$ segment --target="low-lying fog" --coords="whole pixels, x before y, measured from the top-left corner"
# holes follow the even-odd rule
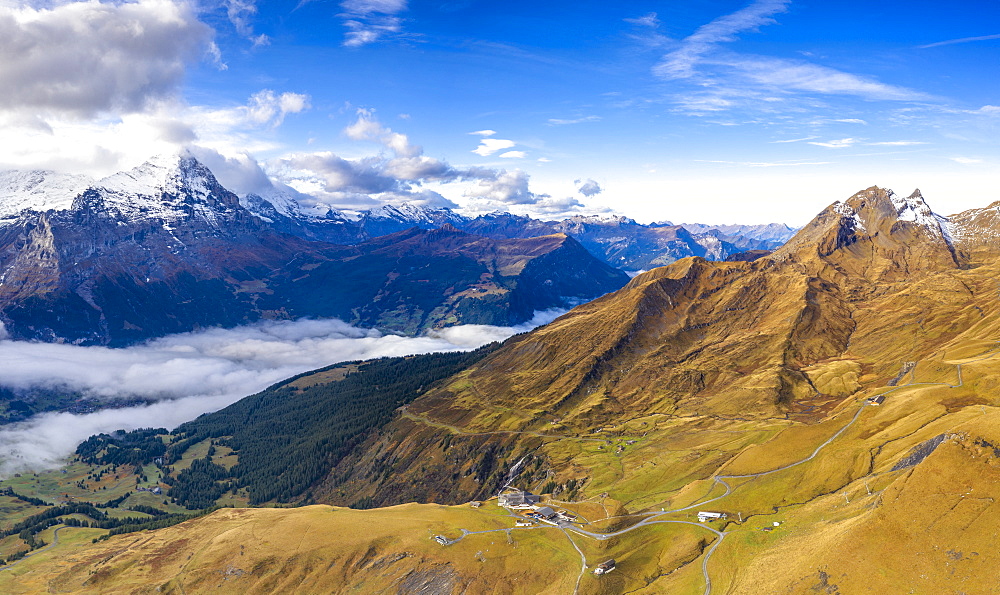
[[[468,350],[550,322],[566,310],[546,310],[520,326],[506,327],[467,325],[452,327],[423,337],[402,337],[354,327],[339,320],[305,320],[263,323],[232,329],[215,329],[169,336],[128,348],[118,349],[0,340],[0,385],[13,388],[48,387],[79,391],[91,397],[109,401],[139,397],[156,400],[154,404],[101,410],[90,414],[44,413],[23,422],[0,427],[0,479],[18,471],[57,467],[84,439],[96,433],[144,427],[174,427],[199,415],[223,407],[295,374],[343,361],[434,352]]]

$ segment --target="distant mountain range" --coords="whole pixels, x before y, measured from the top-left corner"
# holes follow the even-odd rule
[[[739,225],[673,224],[669,222],[641,224],[627,217],[576,216],[558,221],[545,221],[500,211],[470,218],[445,208],[429,208],[412,204],[388,205],[365,211],[355,218],[331,209],[321,216],[307,214],[286,194],[276,192],[265,197],[255,194],[247,195],[240,199],[250,211],[272,222],[275,228],[302,237],[338,243],[351,244],[412,228],[432,229],[447,225],[482,236],[500,239],[527,238],[559,233],[570,235],[596,257],[617,268],[630,271],[643,270],[667,264],[688,256],[700,256],[710,260],[724,260],[734,255],[748,251],[776,249],[795,234],[795,229],[779,223],[759,225]]]
[[[752,259],[780,245],[793,231],[783,225],[710,227],[663,224],[644,225],[627,218],[575,217],[561,221],[543,221],[501,212],[470,218],[446,209],[432,209],[410,204],[380,207],[351,216],[331,210],[320,216],[308,213],[286,192],[237,195],[221,185],[209,169],[188,152],[157,157],[133,169],[101,179],[39,171],[0,171],[0,318],[11,337],[115,345],[211,326],[232,326],[260,319],[310,316],[339,317],[353,323],[411,334],[456,323],[513,324],[529,319],[533,310],[564,306],[617,289],[628,281],[624,273],[659,266],[687,256]]]
[[[559,233],[570,235],[596,257],[617,268],[630,271],[643,270],[667,264],[688,256],[700,256],[710,260],[724,260],[742,252],[777,249],[795,233],[795,229],[779,223],[759,225],[722,225],[657,223],[641,224],[627,217],[578,216],[558,221],[546,221],[499,211],[470,218],[445,208],[429,208],[410,203],[383,206],[352,215],[331,209],[319,214],[308,212],[287,192],[275,188],[270,191],[240,195],[238,199],[241,206],[264,222],[270,229],[308,239],[348,245],[413,228],[435,229],[447,224],[466,232],[497,239],[528,238]],[[152,181],[144,178],[157,163],[177,158],[173,156],[160,156],[144,166],[97,181],[84,176],[42,171],[0,171],[0,226],[15,220],[24,209],[40,212],[70,210],[77,196],[93,186],[135,183],[131,193],[127,189],[122,196],[135,195]]]
[[[321,223],[299,216],[295,205],[239,197],[222,186],[209,169],[188,154],[163,157],[98,181],[56,174],[9,172],[0,177],[0,320],[14,338],[94,344],[122,345],[162,335],[212,326],[232,326],[259,320],[312,316],[341,318],[352,323],[404,333],[462,323],[509,325],[527,320],[535,310],[566,306],[616,289],[627,283],[627,275],[592,257],[578,242],[561,233],[526,239],[491,239],[465,233],[451,226],[436,230],[411,229],[346,246],[308,238],[307,230],[357,228],[357,223],[330,217]]]

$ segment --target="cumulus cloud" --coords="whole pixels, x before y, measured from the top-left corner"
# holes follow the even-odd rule
[[[383,125],[371,110],[360,109],[357,113],[357,119],[345,128],[344,134],[353,140],[376,142],[387,150],[378,155],[348,160],[331,152],[321,152],[289,155],[268,163],[266,172],[304,195],[314,195],[316,204],[329,205],[339,209],[360,210],[382,205],[406,202],[432,207],[458,208],[458,204],[426,186],[471,182],[475,183],[464,194],[476,200],[478,208],[490,209],[505,205],[531,205],[548,196],[531,193],[527,174],[481,167],[455,167],[444,161],[424,155],[423,148],[412,143],[407,136]],[[489,155],[514,145],[513,141],[484,138],[480,141],[489,148],[482,151]],[[525,158],[526,152],[509,151],[498,156],[505,158]]]
[[[578,187],[578,192],[588,198],[601,193],[603,190],[599,184],[594,179],[588,179]],[[580,183],[579,179],[574,183]]]
[[[344,12],[339,15],[343,20],[347,31],[343,45],[349,47],[360,47],[399,34],[402,29],[402,20],[398,15],[407,10],[407,0],[345,0],[340,5]]]
[[[544,194],[532,207],[535,211],[550,217],[565,217],[577,214],[578,210],[585,207],[580,201],[573,197],[555,198]],[[593,214],[611,212],[611,210],[606,208],[593,208],[588,210]]]
[[[47,8],[0,5],[0,82],[0,109],[86,118],[105,113],[133,113],[148,109],[154,103],[175,99],[187,63],[201,59],[212,47],[212,29],[198,20],[193,5],[183,1],[161,0],[141,0],[125,3],[107,3],[92,0],[55,5]]]
[[[541,195],[531,192],[529,188],[529,175],[521,170],[515,170],[511,172],[500,170],[494,177],[481,179],[476,185],[466,191],[465,196],[503,205],[528,205],[537,204],[540,199],[550,197],[546,195]]]
[[[489,156],[499,151],[513,147],[517,144],[514,141],[506,139],[482,138],[478,147],[472,151],[474,153],[484,157]]]
[[[422,147],[410,144],[408,137],[403,134],[394,132],[390,129],[385,127],[375,118],[372,110],[358,109],[358,119],[343,131],[348,137],[354,140],[369,140],[378,142],[393,151],[397,156],[406,157],[414,157],[422,154]]]
[[[553,310],[539,313],[529,322],[512,328],[475,325],[452,327],[424,337],[407,338],[354,327],[338,320],[302,320],[291,322],[269,322],[228,330],[218,329],[170,336],[123,350],[0,340],[0,359],[6,363],[0,371],[0,384],[13,388],[46,387],[72,389],[109,403],[139,397],[156,401],[150,405],[105,410],[83,415],[64,413],[38,415],[23,423],[0,427],[0,476],[25,469],[53,467],[73,451],[78,443],[95,433],[142,427],[173,427],[206,412],[216,410],[283,379],[308,370],[343,361],[410,354],[471,349],[547,323],[565,311]]]
[[[239,108],[243,113],[247,122],[258,125],[267,125],[273,127],[280,126],[287,114],[301,113],[310,107],[310,99],[308,95],[290,92],[285,92],[279,95],[269,89],[265,89],[252,95],[247,105]]]
[[[133,167],[153,155],[172,151],[194,144],[230,156],[273,150],[278,147],[269,135],[260,135],[260,129],[270,130],[280,126],[288,116],[310,109],[309,95],[264,89],[253,94],[244,105],[219,107],[160,105],[145,112],[83,121],[60,118],[23,118],[0,111],[0,125],[4,130],[5,143],[0,143],[0,169],[48,169],[73,173],[84,173],[99,177]]]

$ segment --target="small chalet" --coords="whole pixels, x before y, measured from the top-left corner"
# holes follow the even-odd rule
[[[885,399],[885,395],[877,395],[866,400],[869,405],[877,406],[881,405]]]
[[[526,491],[517,490],[512,492],[498,494],[498,504],[500,507],[516,509],[528,509],[533,508],[541,500],[540,496],[532,494]]]
[[[595,575],[602,575],[608,573],[612,571],[616,568],[616,563],[614,559],[612,559],[598,565],[595,569],[594,572]]]

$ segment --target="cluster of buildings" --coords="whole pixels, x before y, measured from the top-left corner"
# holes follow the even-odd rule
[[[511,510],[528,511],[523,513],[524,516],[539,522],[543,522],[557,526],[561,523],[572,522],[576,520],[576,516],[564,510],[558,511],[548,506],[540,506],[541,497],[523,490],[517,490],[498,494],[498,506]],[[527,526],[523,521],[518,521],[517,526]]]

